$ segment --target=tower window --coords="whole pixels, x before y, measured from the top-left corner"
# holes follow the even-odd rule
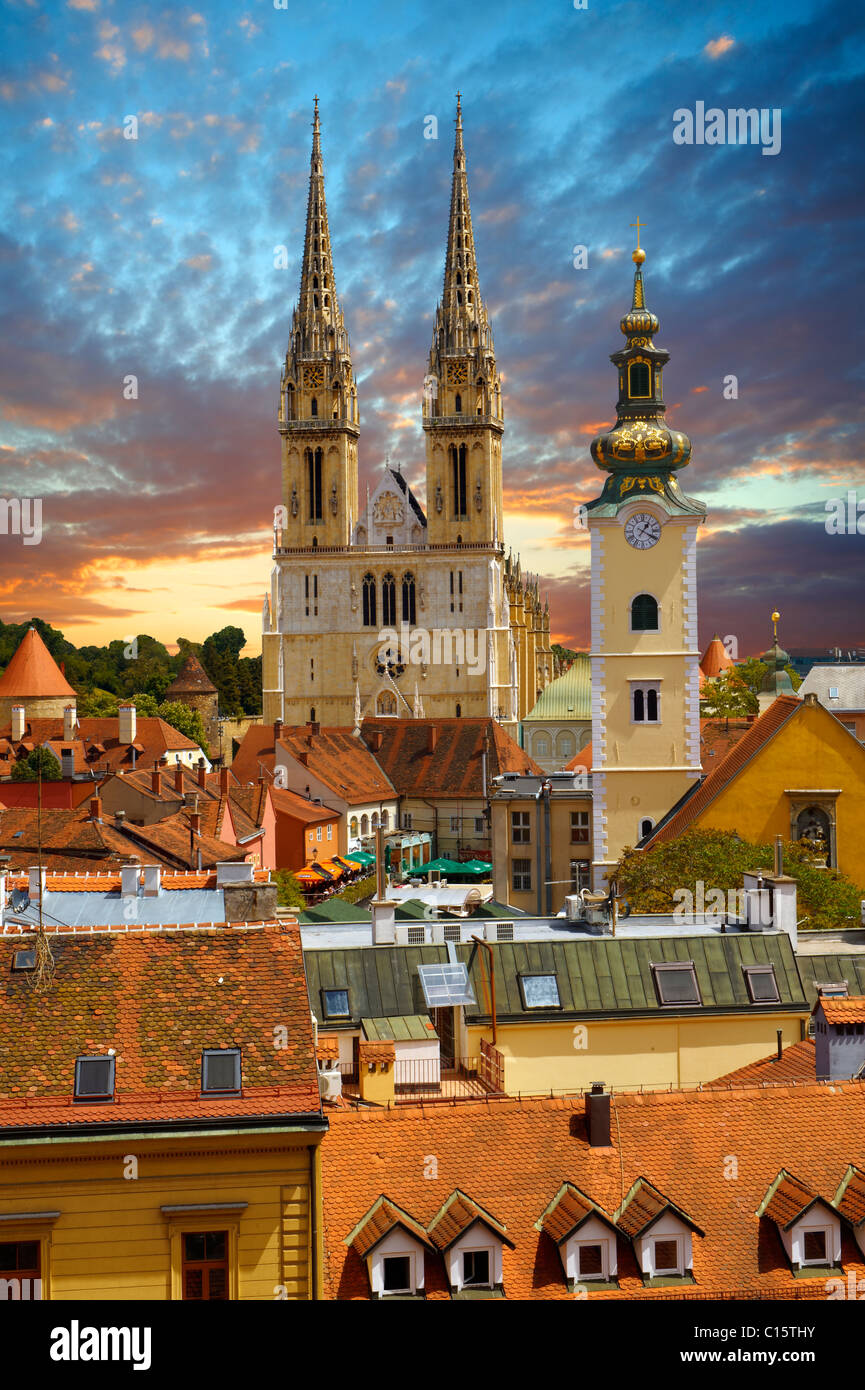
[[[416,622],[416,604],[415,581],[414,576],[407,572],[402,579],[402,622],[414,626]]]
[[[305,613],[308,618],[312,612],[313,617],[318,615],[318,576],[306,574],[304,579]]]
[[[319,304],[318,295],[314,293],[313,300],[314,308],[318,308]]]
[[[326,294],[324,297],[324,305],[325,307],[329,307],[329,296]]]
[[[450,611],[453,612],[463,612],[463,576],[461,571],[450,571]]]
[[[382,621],[384,626],[391,627],[396,624],[396,600],[395,579],[393,573],[386,573],[382,581]]]
[[[313,287],[314,289],[318,289],[318,277],[314,275],[313,280]]]
[[[313,521],[321,520],[323,515],[322,506],[322,478],[323,456],[322,450],[319,446],[315,451],[311,450],[306,451],[308,481],[308,520]],[[312,406],[316,405],[315,399]]]
[[[455,413],[459,414],[462,413],[462,407],[461,396],[458,392],[455,397]]]
[[[363,626],[374,628],[377,624],[376,584],[375,577],[369,573],[364,576],[362,598]]]
[[[657,631],[659,627],[659,614],[657,601],[652,595],[645,593],[636,596],[632,602],[631,609],[631,631]]]
[[[286,388],[285,403],[285,413],[288,420],[295,420],[295,396],[293,383],[289,383]]]
[[[645,362],[631,362],[628,369],[629,395],[630,399],[648,399],[651,394],[651,376],[650,367]]]
[[[458,519],[464,518],[467,514],[467,451],[465,443],[458,446],[450,445],[453,495],[453,516]]]
[[[660,696],[659,683],[655,682],[631,683],[632,723],[660,723]]]

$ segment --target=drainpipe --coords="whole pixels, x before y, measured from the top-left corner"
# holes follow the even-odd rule
[[[494,955],[490,944],[479,936],[471,936],[473,941],[484,949],[488,954],[490,973],[491,1011],[493,1046],[497,1045],[496,995],[495,990]]]
[[[541,900],[542,886],[541,861],[541,823],[540,802],[544,783],[541,783],[535,796],[536,804],[536,872],[537,881],[536,892],[536,906],[538,918],[542,915],[542,904]]]
[[[544,785],[544,817],[545,839],[546,899],[546,912],[547,916],[552,916],[552,881],[551,876],[552,872],[551,859],[551,786],[548,780]]]

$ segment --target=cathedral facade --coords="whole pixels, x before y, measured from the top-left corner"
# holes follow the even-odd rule
[[[282,446],[282,502],[275,514],[272,584],[263,604],[263,720],[296,725],[311,721],[330,726],[357,726],[364,716],[425,717],[493,716],[513,732],[554,675],[548,606],[542,608],[536,582],[523,576],[518,561],[505,554],[502,491],[503,399],[489,318],[480,294],[458,97],[451,200],[442,298],[436,309],[432,344],[423,383],[421,416],[426,448],[426,511],[398,468],[385,464],[378,483],[361,506],[358,485],[359,409],[349,339],[336,291],[325,197],[318,105],[316,99],[304,250],[298,303],[294,311],[280,389],[279,428]]]

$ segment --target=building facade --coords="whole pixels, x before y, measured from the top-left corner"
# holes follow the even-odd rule
[[[505,557],[502,496],[503,398],[489,318],[479,289],[460,108],[458,101],[445,275],[424,382],[422,420],[426,444],[426,514],[399,469],[386,465],[378,484],[361,507],[358,488],[359,403],[349,340],[336,291],[325,196],[318,110],[316,102],[306,230],[299,298],[294,314],[280,388],[279,429],[282,441],[282,504],[275,512],[274,569],[263,609],[263,720],[349,726],[367,716],[438,717],[491,716],[515,728],[553,674],[548,609],[542,609],[536,585]]]

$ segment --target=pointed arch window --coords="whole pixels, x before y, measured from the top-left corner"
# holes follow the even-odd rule
[[[458,286],[462,284],[462,277],[460,273],[461,272],[457,272],[456,279],[456,283]]]
[[[329,295],[326,294],[324,297],[324,307],[329,307]]]
[[[457,292],[457,301],[458,305],[462,305],[462,294],[459,289]]]
[[[316,397],[311,397],[311,417],[316,418],[318,415],[318,403]]]
[[[313,278],[313,289],[319,289],[318,281],[318,277],[314,275]]]
[[[396,698],[392,692],[388,691],[384,691],[379,694],[377,701],[377,714],[385,716],[394,716],[397,712],[397,705]]]
[[[412,626],[416,625],[416,598],[415,579],[413,573],[407,572],[402,577],[402,622]]]
[[[453,498],[453,514],[455,518],[464,518],[467,514],[467,451],[465,443],[458,446],[450,445]]]
[[[470,306],[473,302],[472,291],[469,289],[467,293],[467,301]]]
[[[377,626],[376,580],[373,574],[367,573],[363,578],[362,599],[363,625],[368,628]]]
[[[323,457],[321,447],[314,451],[308,448],[305,452],[307,471],[308,520],[317,521],[322,519],[322,475]]]
[[[295,389],[293,383],[288,383],[286,388],[285,405],[286,418],[289,420],[295,420]]]
[[[640,631],[657,631],[659,627],[659,612],[657,600],[649,593],[641,593],[634,598],[631,605],[631,630],[635,632]]]
[[[458,414],[462,413],[462,405],[461,396],[458,392],[455,397],[455,413]]]
[[[636,361],[629,364],[628,373],[628,393],[630,399],[648,399],[651,395],[651,373],[649,365],[644,362]]]
[[[318,294],[314,293],[313,298],[314,308],[319,308],[319,303]]]
[[[385,627],[393,627],[396,622],[396,588],[394,575],[388,572],[384,576],[382,582],[382,622]]]

